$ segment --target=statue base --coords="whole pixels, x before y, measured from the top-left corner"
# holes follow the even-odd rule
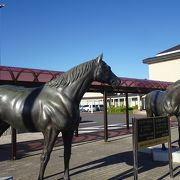
[[[138,151],[141,152],[149,154],[152,154],[153,158],[154,161],[158,161],[167,162],[169,161],[168,154],[168,149],[166,150],[162,150],[161,146],[155,146],[157,147],[153,147],[145,148],[141,150]],[[178,163],[180,163],[180,149],[176,147],[172,147],[172,161]]]
[[[0,177],[0,180],[13,180],[13,177],[12,176],[9,176],[5,177]]]
[[[153,152],[153,160],[156,161],[160,161],[167,162],[169,161],[168,154],[168,149],[166,150],[165,151],[160,148],[154,148],[152,152]],[[172,149],[172,161],[178,163],[180,163],[180,150],[174,147]]]

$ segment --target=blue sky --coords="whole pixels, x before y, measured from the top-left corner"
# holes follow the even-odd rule
[[[180,12],[179,10],[180,4],[179,0],[112,0],[33,0],[0,0],[0,3],[4,3],[5,7],[0,9],[0,29],[1,65],[62,71],[66,71],[72,67],[85,61],[93,59],[103,52],[105,62],[110,65],[114,73],[120,76],[134,78],[148,78],[148,65],[142,63],[143,59],[154,56],[158,53],[174,46],[180,43]]]

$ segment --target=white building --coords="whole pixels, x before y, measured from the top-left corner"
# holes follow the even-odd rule
[[[176,46],[166,50],[159,53],[154,57],[148,58],[143,60],[143,64],[148,64],[149,74],[149,80],[167,81],[171,82],[175,82],[175,81],[180,79],[180,70],[179,72],[180,64],[180,45]],[[98,105],[103,104],[103,94],[101,93],[86,93],[81,101],[81,105]],[[119,94],[108,96],[107,101],[108,101],[107,105],[109,106],[112,105],[116,107],[117,106],[126,106],[125,95],[123,94]],[[129,107],[138,106],[138,110],[142,108],[142,96],[144,95],[132,94],[128,94],[128,101]]]
[[[103,94],[101,93],[85,93],[82,100],[81,101],[81,105],[99,105],[103,104]],[[118,94],[115,94],[107,95],[107,106],[116,106],[114,107],[121,106],[126,106],[126,98],[124,94],[116,93]],[[140,96],[136,94],[129,94],[128,101],[129,107],[132,107],[137,106],[140,110],[141,106]]]
[[[143,60],[143,63],[148,64],[149,74],[149,79],[152,80],[156,80],[165,81],[174,82],[180,79],[180,45],[178,45],[176,46],[166,50],[159,53],[154,57],[148,58]]]

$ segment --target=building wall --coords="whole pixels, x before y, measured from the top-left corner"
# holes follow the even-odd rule
[[[155,80],[166,81],[173,82],[180,79],[180,69],[179,71],[180,65],[180,59],[176,59],[178,60],[174,60],[157,63],[151,64],[149,66],[149,79],[151,80]]]
[[[86,93],[82,99],[80,104],[81,106],[86,105],[99,105],[103,104],[103,95],[98,93]],[[108,97],[107,98],[107,104],[108,108],[110,106],[116,106],[114,107],[121,106],[126,106],[125,96],[123,95],[114,95],[116,96]],[[138,107],[138,109],[141,109],[142,104],[141,101],[140,96],[135,94],[136,95],[130,94],[128,97],[128,101],[129,107],[139,106]]]
[[[103,104],[103,94],[101,93],[92,93],[86,92],[88,93],[85,93],[80,103],[80,105],[83,105],[81,106],[86,105],[99,105]]]

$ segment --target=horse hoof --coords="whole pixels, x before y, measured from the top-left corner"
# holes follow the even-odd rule
[[[64,175],[63,178],[63,180],[70,180],[70,176],[68,175]]]
[[[163,150],[161,151],[166,151],[168,149],[165,147],[160,148]]]
[[[64,176],[63,180],[70,180],[69,176],[68,178],[66,177],[65,177]]]

